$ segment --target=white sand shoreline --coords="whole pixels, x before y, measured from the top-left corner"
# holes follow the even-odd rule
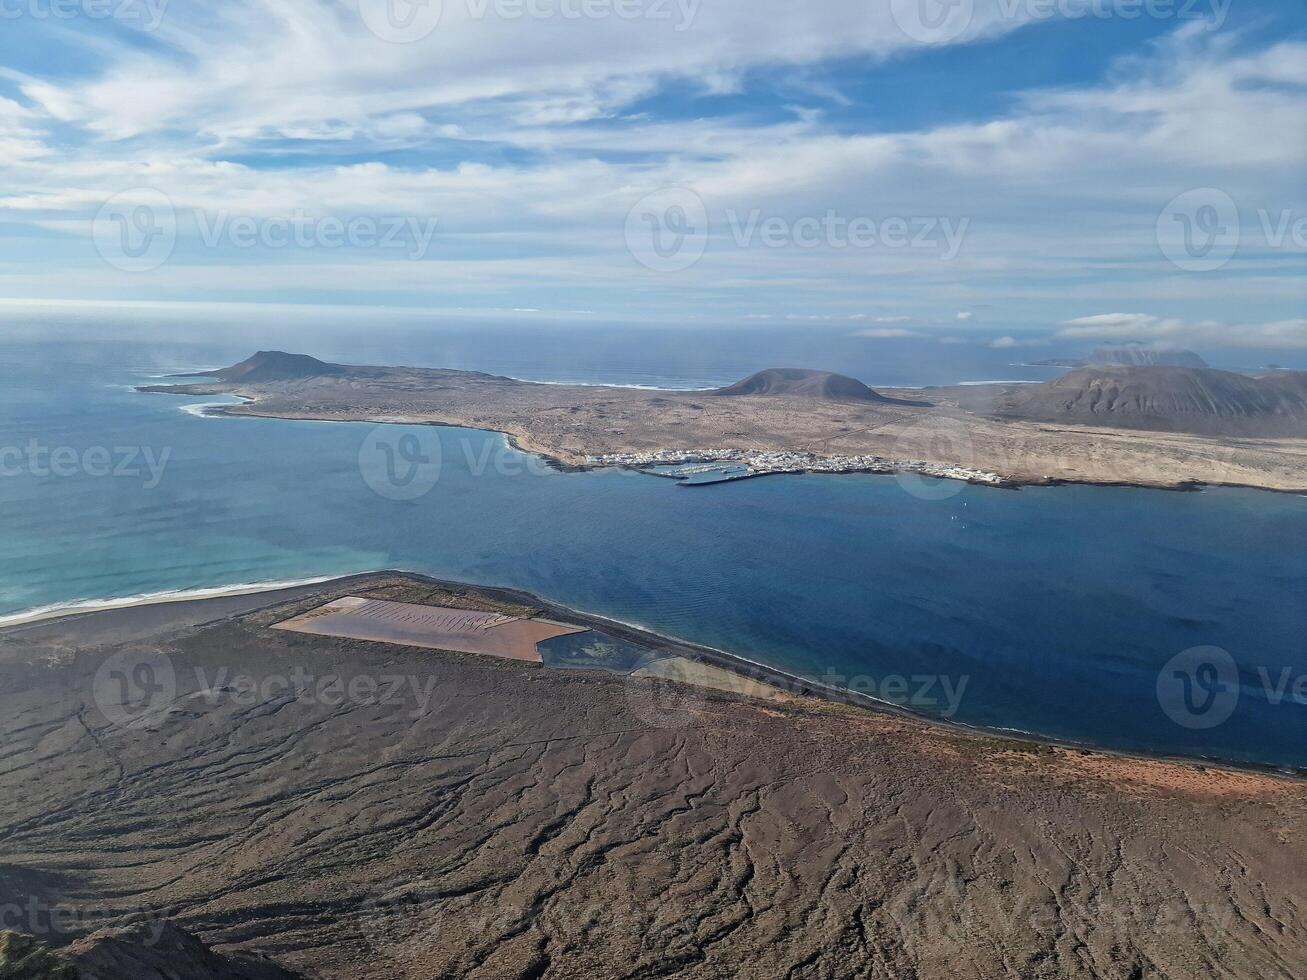
[[[83,599],[51,604],[0,616],[0,629],[37,623],[57,619],[106,611],[217,598],[244,596],[330,582],[354,573],[343,573],[310,578],[259,583],[242,583],[225,586],[170,590],[109,599]]]

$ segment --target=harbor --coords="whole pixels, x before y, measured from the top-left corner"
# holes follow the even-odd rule
[[[633,469],[647,474],[676,480],[683,487],[700,487],[780,474],[825,473],[913,473],[932,478],[958,480],[983,485],[1002,486],[1005,482],[999,474],[973,468],[911,460],[898,460],[874,455],[824,456],[803,452],[715,450],[659,450],[589,456],[586,462],[593,466],[613,466]]]

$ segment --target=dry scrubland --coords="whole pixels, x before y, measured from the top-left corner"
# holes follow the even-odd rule
[[[267,596],[118,611],[0,632],[1,899],[116,911],[155,909],[226,953],[260,950],[305,976],[328,978],[830,978],[1301,978],[1307,950],[1307,784],[1283,778],[1008,742],[805,698],[770,702],[658,682],[274,631],[271,624],[345,593],[529,614],[530,606],[409,577],[381,576]],[[427,707],[319,703],[280,695],[256,704],[200,695],[194,668],[267,678],[303,667],[317,675],[411,675],[432,683]],[[97,708],[92,688],[97,669],[119,646],[145,643],[168,653],[178,676],[178,695],[147,729],[112,726]]]

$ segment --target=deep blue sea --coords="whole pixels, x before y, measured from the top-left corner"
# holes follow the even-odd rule
[[[1307,671],[1307,498],[1251,491],[1168,492],[1080,487],[1004,491],[953,484],[938,493],[909,494],[893,476],[776,477],[690,490],[663,479],[617,472],[558,474],[509,449],[498,435],[461,430],[324,423],[208,418],[183,408],[204,400],[133,392],[162,374],[229,363],[260,347],[293,346],[283,337],[215,334],[11,330],[0,341],[0,615],[61,603],[396,568],[531,591],[561,603],[629,622],[970,723],[1100,745],[1298,767],[1307,766],[1307,707],[1292,695]],[[551,380],[696,385],[734,380],[744,367],[795,362],[796,351],[741,349],[720,338],[700,357],[676,344],[566,358],[555,343],[474,341],[471,334],[433,339],[406,358],[403,339],[335,336],[310,353],[358,362],[446,364]],[[440,456],[432,486],[387,484],[379,438],[403,459],[412,448]],[[952,379],[918,366],[919,383],[1010,376],[1010,353],[954,363]],[[871,383],[911,384],[913,364],[904,356],[851,371]],[[848,370],[833,341],[821,365]]]

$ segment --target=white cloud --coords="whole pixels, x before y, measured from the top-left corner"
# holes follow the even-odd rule
[[[987,345],[992,349],[1009,349],[1043,347],[1048,345],[1050,341],[1046,338],[1040,337],[1031,337],[1019,338],[1008,335],[991,340]]]
[[[883,59],[920,45],[898,28],[887,3],[794,4],[788,0],[679,0],[636,3],[640,17],[496,16],[497,7],[446,2],[438,28],[416,43],[390,44],[371,34],[359,14],[358,0],[330,0],[289,4],[279,0],[225,0],[220,4],[173,4],[154,36],[159,48],[126,47],[112,52],[111,66],[96,78],[60,85],[33,79],[25,91],[57,117],[117,139],[188,125],[206,137],[228,140],[312,132],[326,120],[357,133],[378,135],[373,120],[398,112],[448,109],[479,103],[506,119],[545,124],[603,118],[669,78],[691,79],[709,93],[732,93],[750,66],[801,66],[832,58],[863,56]],[[979,0],[967,39],[1018,29],[1024,18],[1005,16],[1002,0]],[[562,3],[529,5],[547,14],[562,10]]]
[[[869,328],[855,332],[852,336],[871,339],[893,339],[919,337],[920,333],[915,331],[899,328]]]
[[[1169,346],[1214,346],[1230,348],[1264,348],[1307,349],[1307,318],[1288,319],[1261,323],[1235,323],[1210,320],[1194,322],[1139,313],[1110,313],[1078,318],[1064,322],[1057,335],[1059,339],[1163,343]]]
[[[0,99],[0,158],[7,166],[0,218],[64,244],[60,260],[33,262],[21,243],[0,252],[0,285],[11,294],[170,299],[192,290],[315,298],[322,292],[401,293],[412,302],[493,296],[502,307],[583,304],[607,311],[684,310],[739,319],[747,310],[774,309],[779,320],[801,295],[804,318],[847,320],[849,308],[903,310],[897,317],[863,316],[868,324],[956,322],[958,332],[976,329],[969,309],[1000,310],[1012,327],[1063,320],[1068,306],[1106,295],[1182,319],[1216,315],[1290,326],[1260,332],[1283,345],[1302,302],[1298,252],[1245,248],[1218,277],[1187,276],[1165,262],[1155,240],[1157,215],[1172,196],[1195,186],[1222,186],[1251,214],[1301,199],[1304,141],[1265,135],[1307,133],[1307,102],[1301,90],[1307,43],[1287,42],[1246,52],[1215,36],[1182,29],[1147,57],[1113,67],[1108,83],[1026,92],[1008,114],[932,127],[860,134],[831,124],[808,104],[782,119],[711,117],[686,121],[630,115],[631,104],[675,81],[723,93],[747,88],[752,70],[802,74],[825,59],[850,55],[889,60],[910,49],[880,3],[704,2],[689,29],[618,21],[574,23],[475,21],[455,2],[431,39],[412,46],[382,44],[361,30],[354,3],[232,0],[222,4],[172,5],[153,47],[114,47],[104,39],[75,79],[15,76],[29,103]],[[350,254],[230,254],[180,247],[173,262],[151,275],[123,278],[99,263],[88,238],[89,219],[108,196],[137,185],[169,193],[189,230],[192,209],[243,215],[399,215],[440,220],[430,261],[399,263]],[[729,242],[726,210],[772,215],[927,216],[970,224],[955,259],[922,249],[741,249]],[[714,232],[703,260],[681,274],[661,277],[632,262],[622,235],[627,212],[641,196],[671,183],[692,187],[704,198]],[[795,94],[838,101],[813,70]],[[996,4],[978,1],[977,32],[1008,30],[989,19]],[[309,161],[280,162],[284,139],[295,140]],[[351,163],[328,162],[346,149]]]

